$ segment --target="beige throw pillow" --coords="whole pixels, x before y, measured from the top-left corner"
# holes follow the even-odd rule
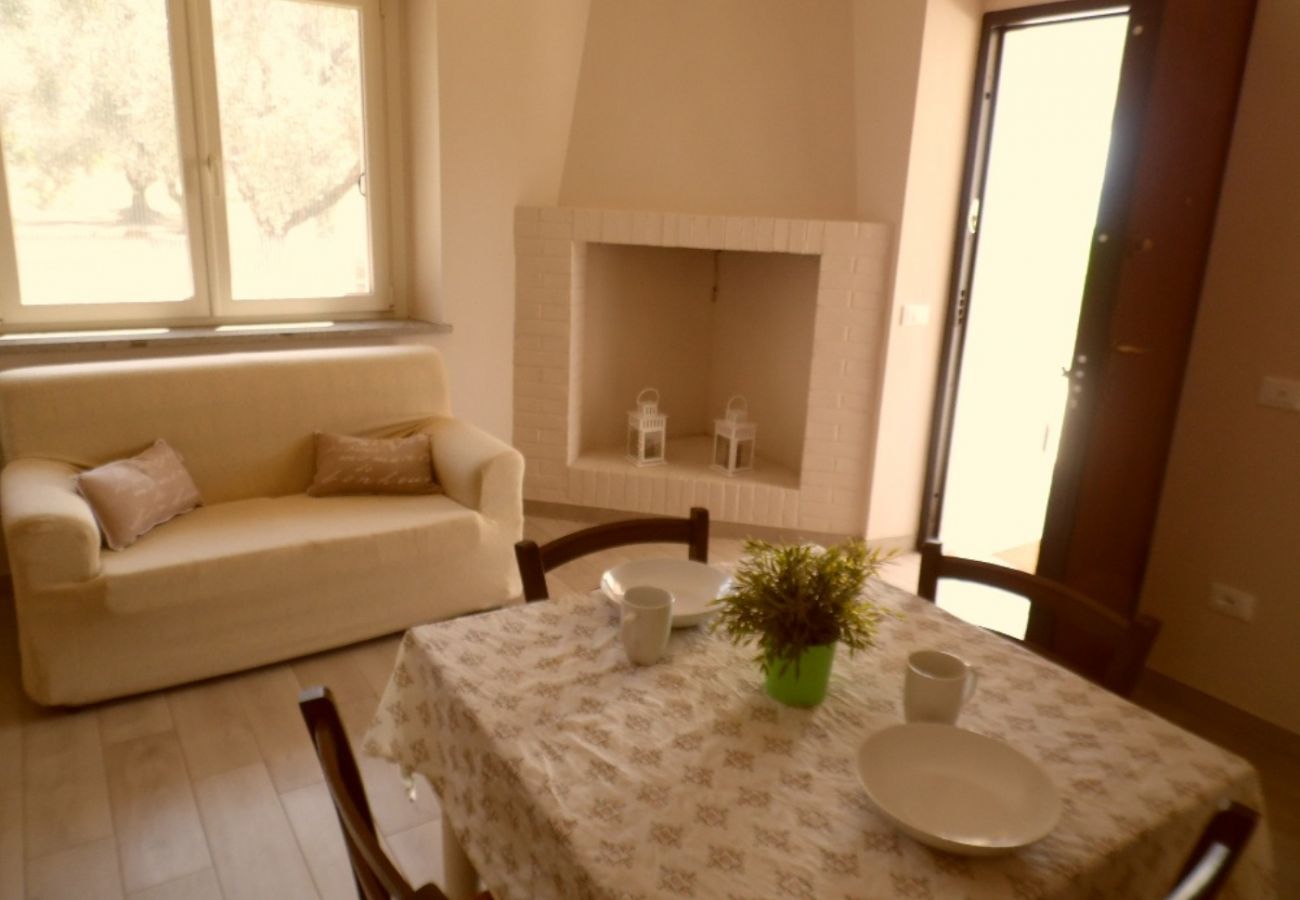
[[[434,476],[430,438],[424,434],[401,438],[365,438],[317,432],[316,437],[316,468],[314,480],[306,492],[314,497],[344,494],[427,494],[440,492]]]
[[[106,545],[114,550],[123,550],[153,528],[201,505],[202,499],[179,454],[160,438],[149,448],[132,458],[111,462],[77,476],[77,488],[88,502],[100,527]]]

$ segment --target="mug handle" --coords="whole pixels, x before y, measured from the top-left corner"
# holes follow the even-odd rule
[[[962,701],[963,705],[971,699],[975,692],[978,679],[978,671],[973,667],[968,668],[968,678]]]

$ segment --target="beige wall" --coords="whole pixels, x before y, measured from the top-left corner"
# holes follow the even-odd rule
[[[747,253],[722,253],[720,261],[719,295],[715,305],[707,428],[711,433],[714,419],[720,417],[731,395],[745,395],[752,420],[759,424],[755,445],[758,455],[799,473],[803,456],[819,271],[817,257],[791,254]]]
[[[850,218],[888,223],[903,240],[890,308],[905,302],[931,305],[930,326],[902,330],[881,322],[888,362],[883,377],[879,427],[866,411],[862,427],[879,431],[867,536],[889,538],[913,534],[918,518],[931,399],[947,283],[947,267],[981,5],[978,0],[855,0],[793,4],[773,0],[594,0],[560,199],[566,205]]]
[[[851,218],[854,210],[854,126],[850,0],[707,0],[593,0],[561,195],[562,205],[819,218]]]
[[[855,217],[863,220],[888,223],[896,229],[901,221],[909,157],[911,151],[918,72],[927,3],[892,0],[854,0],[852,21],[855,124],[858,151],[856,161],[857,191]]]
[[[563,169],[587,18],[588,0],[408,0],[408,14],[410,173],[412,191],[414,314],[449,321],[455,332],[436,342],[446,356],[456,412],[507,439],[511,433],[511,362],[514,302],[513,212],[517,204],[556,204]]]
[[[660,409],[668,415],[668,437],[706,433],[709,367],[712,319],[713,252],[703,250],[594,244],[588,246],[582,341],[583,362],[581,451],[621,446],[625,436],[626,412],[633,408],[635,396],[644,387],[654,387],[660,394]]]
[[[871,496],[866,527],[868,539],[906,541],[916,535],[919,522],[939,352],[948,298],[949,276],[974,69],[982,11],[978,0],[930,0],[926,7],[908,162],[891,309],[886,336],[886,363],[881,392]],[[900,326],[902,305],[928,306],[930,319],[926,325]]]
[[[1151,660],[1155,669],[1292,730],[1300,733],[1300,668],[1297,664],[1300,625],[1300,414],[1261,407],[1255,403],[1262,375],[1300,379],[1300,308],[1296,286],[1300,281],[1300,207],[1295,203],[1300,140],[1295,114],[1300,107],[1300,70],[1295,63],[1295,48],[1300,45],[1300,5],[1291,0],[1260,0],[1203,293],[1142,601],[1143,608],[1165,621]],[[1206,604],[1212,581],[1235,586],[1258,596],[1256,621],[1246,624],[1211,613]]]

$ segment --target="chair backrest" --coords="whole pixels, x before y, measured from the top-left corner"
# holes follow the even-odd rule
[[[1129,620],[1064,584],[1041,576],[978,560],[944,555],[940,541],[928,540],[923,544],[918,594],[932,602],[937,594],[937,584],[940,579],[960,580],[984,585],[1017,594],[1029,600],[1032,607],[1048,611],[1054,623],[1053,634],[1069,633],[1080,636],[1105,652],[1095,661],[1079,662],[1061,659],[1048,644],[1040,643],[1032,634],[1022,642],[1037,652],[1061,662],[1118,694],[1128,695],[1136,683],[1160,628],[1159,620],[1140,614]]]
[[[544,574],[558,566],[594,552],[636,543],[683,543],[688,545],[689,559],[707,563],[709,526],[708,509],[692,507],[687,518],[659,517],[617,521],[593,526],[561,537],[541,546],[530,540],[521,540],[514,545],[526,601],[545,600],[549,595]]]
[[[1253,809],[1234,802],[1212,817],[1189,857],[1174,888],[1165,900],[1210,900],[1217,896],[1257,825],[1258,815]]]
[[[379,843],[359,771],[331,694],[326,687],[316,686],[303,691],[299,698],[299,706],[321,766],[341,827],[360,896],[365,900],[417,900],[447,900],[446,895],[432,884],[414,890],[388,858]]]

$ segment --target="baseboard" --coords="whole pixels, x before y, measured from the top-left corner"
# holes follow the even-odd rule
[[[908,534],[897,536],[878,538],[868,538],[870,546],[893,551],[900,554],[918,551],[918,543],[916,534]]]
[[[1134,700],[1143,706],[1148,699],[1156,707],[1167,705],[1173,708],[1196,711],[1197,715],[1213,720],[1219,725],[1247,737],[1253,743],[1264,745],[1274,750],[1300,758],[1300,735],[1156,671],[1145,669],[1134,692]]]

